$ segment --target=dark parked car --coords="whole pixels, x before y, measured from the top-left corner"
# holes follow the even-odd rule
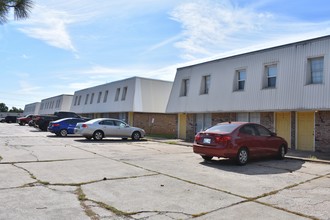
[[[79,118],[63,118],[65,119],[61,119],[54,121],[50,122],[48,127],[48,131],[62,137],[67,136],[67,134],[74,134],[74,129],[77,123],[81,122],[85,122],[89,119]]]
[[[17,116],[6,116],[5,118],[5,122],[10,123],[16,123],[17,119]]]
[[[214,157],[221,157],[235,159],[239,165],[245,165],[251,157],[252,158],[271,156],[276,156],[282,160],[287,152],[287,142],[283,139],[260,124],[244,122],[227,122],[218,124],[204,131],[198,133],[195,137],[193,148],[194,153],[201,155],[204,160],[210,160]]]
[[[33,115],[31,114],[27,115],[26,116],[17,118],[17,120],[18,124],[23,126],[29,123],[32,119]]]

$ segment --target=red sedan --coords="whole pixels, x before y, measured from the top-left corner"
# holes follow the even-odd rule
[[[222,157],[236,160],[239,165],[245,165],[251,157],[252,158],[271,156],[276,156],[280,159],[284,158],[287,151],[287,142],[283,139],[260,124],[244,122],[228,122],[224,123],[220,123],[204,131],[198,133],[195,137],[193,148],[194,153],[199,154],[205,160],[210,160],[214,157]]]

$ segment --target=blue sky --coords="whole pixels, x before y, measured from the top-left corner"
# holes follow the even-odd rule
[[[43,99],[62,94],[73,94],[74,91],[135,76],[174,81],[176,68],[225,56],[269,47],[330,34],[330,2],[326,0],[189,0],[96,0],[34,0],[34,6],[29,19],[18,21],[11,20],[0,27],[0,103],[4,103],[10,108],[14,106],[24,109],[25,104],[39,102]]]

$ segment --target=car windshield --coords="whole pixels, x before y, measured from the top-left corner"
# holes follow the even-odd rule
[[[230,133],[240,125],[238,124],[219,124],[217,125],[216,125],[206,130],[206,132],[210,132],[223,133]]]

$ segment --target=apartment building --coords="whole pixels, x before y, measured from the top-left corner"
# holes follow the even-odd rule
[[[180,68],[177,71],[166,112],[171,114],[176,113],[178,117],[178,137],[185,139],[192,140],[197,132],[217,123],[225,121],[248,121],[261,123],[287,140],[291,148],[300,150],[330,152],[330,35],[317,38],[231,56],[207,62]]]

